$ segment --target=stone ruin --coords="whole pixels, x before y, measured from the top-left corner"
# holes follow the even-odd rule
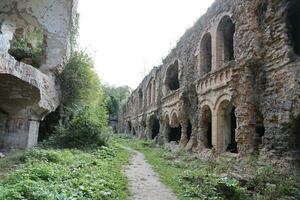
[[[48,114],[56,109],[60,102],[60,90],[59,85],[56,80],[56,76],[62,71],[62,67],[68,58],[70,51],[70,39],[75,17],[77,4],[76,0],[1,0],[0,3],[0,149],[5,148],[26,148],[34,146],[37,142],[40,121]]]
[[[258,152],[261,158],[276,160],[295,161],[300,161],[300,34],[300,0],[216,0],[203,16],[183,35],[177,45],[163,61],[161,65],[153,68],[131,95],[119,114],[118,132],[132,134],[139,138],[155,139],[159,144],[177,143],[184,148],[195,152],[216,155],[225,152],[237,153],[242,156],[254,152]]]

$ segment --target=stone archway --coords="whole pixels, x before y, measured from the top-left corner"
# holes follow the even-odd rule
[[[228,151],[233,153],[237,153],[238,152],[236,140],[236,134],[235,134],[237,126],[237,122],[235,114],[235,108],[230,101],[225,99],[226,100],[221,101],[216,111],[217,119],[217,150],[220,152]]]
[[[171,118],[169,122],[169,127],[168,138],[168,142],[173,142],[171,141],[178,143],[180,142],[182,129],[176,113],[174,112],[171,116]]]
[[[201,108],[200,125],[200,132],[202,136],[201,139],[205,148],[209,148],[210,150],[213,146],[212,141],[212,112],[209,106],[207,105],[206,105]]]

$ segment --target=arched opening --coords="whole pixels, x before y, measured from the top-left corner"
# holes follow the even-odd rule
[[[225,100],[220,104],[218,111],[218,144],[220,145],[220,149],[224,151],[233,152],[231,153],[236,153],[238,152],[235,131],[237,127],[237,123],[235,113],[235,108],[229,101]]]
[[[300,116],[294,120],[292,126],[292,138],[291,136],[292,149],[298,151],[298,155],[300,160]]]
[[[143,93],[140,89],[138,93],[139,95],[139,109],[141,110],[143,106]]]
[[[188,123],[187,132],[187,140],[189,141],[191,139],[192,131],[192,125],[189,119]]]
[[[152,124],[151,131],[152,135],[151,138],[154,139],[156,138],[154,137],[157,137],[159,133],[160,127],[159,120],[156,118],[154,118]]]
[[[152,101],[152,83],[149,83],[148,87],[147,88],[148,93],[147,104],[150,105],[151,105]]]
[[[293,0],[290,5],[289,10],[288,18],[289,30],[289,34],[294,50],[295,53],[299,56],[300,56],[300,17],[300,11],[299,13],[300,7],[300,2],[297,0]]]
[[[173,91],[179,89],[180,86],[178,76],[178,61],[175,61],[175,63],[169,66],[166,73],[165,83],[168,89],[169,90]]]
[[[136,135],[136,132],[134,126],[132,130],[133,135]]]
[[[201,75],[202,75],[206,74],[210,72],[212,67],[212,42],[211,35],[210,33],[206,33],[203,37],[201,41],[200,48],[200,71]]]
[[[179,142],[181,138],[181,125],[177,126],[179,127],[173,127],[175,128],[170,127],[169,130],[169,142],[175,141],[176,143],[180,143]]]
[[[127,122],[128,125],[128,129],[131,134],[132,129],[132,125],[130,121]]]
[[[178,143],[179,143],[179,142],[181,138],[182,127],[181,126],[178,120],[177,114],[175,113],[173,113],[169,123],[170,124],[168,139],[169,137],[169,142],[174,141]]]
[[[259,146],[260,145],[262,144],[262,137],[263,137],[265,133],[264,120],[263,116],[259,110],[256,114],[256,124],[255,129],[256,135],[255,140],[256,138],[255,144],[257,150]]]
[[[226,17],[223,17],[218,26],[217,31],[217,63],[218,67],[220,67],[225,63],[229,61],[234,60],[234,38],[235,26],[234,24],[229,16],[224,16]]]
[[[235,113],[235,108],[233,107],[230,112],[230,127],[231,125],[230,134],[230,140],[229,140],[230,142],[227,146],[226,152],[227,151],[229,151],[233,153],[237,153],[237,144],[236,142],[235,131],[237,127],[237,125]]]
[[[208,107],[210,106],[205,106],[202,108],[201,117],[201,133],[205,135],[204,139],[204,143],[205,147],[211,149],[213,147],[212,142],[212,113],[210,108]]]
[[[153,95],[152,93],[153,98],[152,101],[154,104],[156,101],[156,82],[157,81],[153,80],[153,84],[152,88],[153,87],[152,91]]]

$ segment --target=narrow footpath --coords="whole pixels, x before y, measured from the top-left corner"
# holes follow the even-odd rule
[[[147,163],[143,154],[137,151],[132,150],[134,152],[129,165],[125,166],[123,171],[124,175],[128,178],[129,182],[130,200],[177,200],[177,198],[173,192],[165,185],[160,181],[158,176],[153,170],[149,164]]]

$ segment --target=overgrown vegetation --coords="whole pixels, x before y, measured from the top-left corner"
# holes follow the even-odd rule
[[[123,200],[127,199],[127,180],[121,175],[121,168],[122,164],[126,163],[128,159],[128,152],[115,144],[109,147],[103,147],[88,151],[65,149],[66,150],[43,149],[34,149],[27,152],[17,159],[22,163],[17,169],[0,181],[0,200],[38,200],[83,199],[87,200],[91,199],[96,200]]]
[[[106,98],[107,104],[107,109],[110,117],[113,118],[117,118],[119,111],[121,107],[126,101],[128,97],[129,97],[132,89],[127,86],[116,87],[108,85],[104,85],[104,90]]]
[[[119,140],[123,145],[127,145],[144,153],[148,161],[161,176],[163,181],[172,188],[174,192],[178,195],[179,199],[185,200],[200,199],[210,199],[219,200],[223,199],[236,200],[245,200],[249,199],[264,200],[287,199],[292,200],[300,199],[300,180],[299,173],[293,170],[281,170],[265,163],[260,163],[255,156],[250,156],[244,159],[238,159],[229,155],[223,155],[216,159],[199,160],[195,155],[180,149],[166,149],[158,147],[151,142],[124,138]]]
[[[16,31],[13,38],[10,42],[11,47],[10,45],[9,54],[10,54],[17,60],[24,63],[29,64],[36,68],[39,68],[41,64],[45,51],[45,37],[42,29],[35,27],[30,27],[30,26],[26,29],[20,28],[16,30]]]

